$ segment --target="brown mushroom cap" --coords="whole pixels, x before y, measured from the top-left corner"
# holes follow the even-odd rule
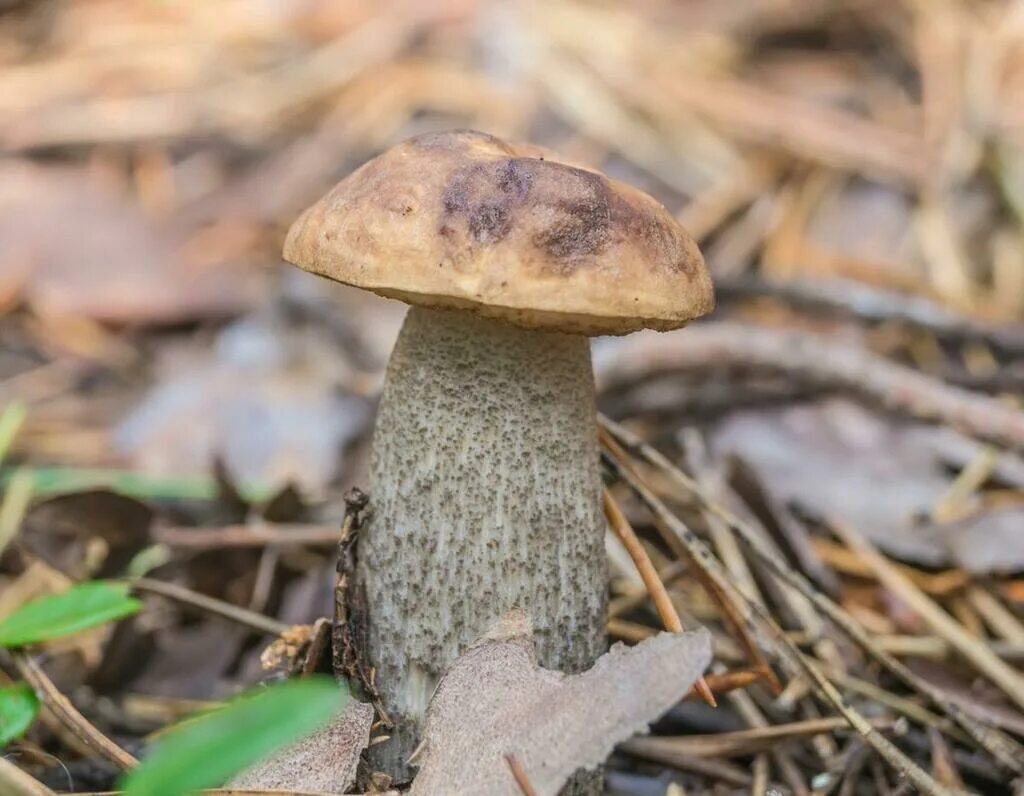
[[[715,304],[711,279],[696,244],[660,203],[646,194],[595,172],[559,162],[538,147],[506,143],[482,132],[458,131],[419,136],[394,146],[341,181],[292,225],[283,250],[285,259],[313,273],[419,306],[462,309],[524,327],[587,334],[624,334],[643,328],[670,330],[709,312]]]

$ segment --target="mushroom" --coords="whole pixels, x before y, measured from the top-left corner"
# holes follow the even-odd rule
[[[403,778],[433,686],[457,656],[507,611],[521,607],[533,618],[540,666],[570,672],[586,670],[604,650],[607,579],[593,375],[588,335],[622,335],[644,328],[671,330],[713,309],[712,283],[697,246],[663,206],[647,195],[597,172],[560,162],[543,150],[470,130],[422,135],[396,145],[345,178],[293,223],[285,242],[284,259],[321,276],[411,304],[388,367],[372,443],[369,516],[360,534],[355,586],[365,598],[366,650],[383,703],[396,724],[391,741],[376,748],[376,764]]]

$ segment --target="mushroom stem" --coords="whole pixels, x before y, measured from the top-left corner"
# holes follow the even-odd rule
[[[408,776],[405,763],[417,743],[421,721],[436,682],[455,658],[511,608],[522,608],[532,617],[540,665],[573,673],[588,668],[605,649],[606,566],[594,389],[588,339],[580,336],[520,329],[461,312],[411,307],[391,358],[373,440],[370,514],[360,538],[358,581],[366,591],[367,650],[384,704],[397,724],[391,740],[374,748],[376,765],[401,778]]]

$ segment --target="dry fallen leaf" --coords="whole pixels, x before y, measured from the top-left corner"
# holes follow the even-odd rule
[[[959,566],[971,573],[985,575],[1014,573],[1024,568],[1024,536],[1020,533],[1024,525],[1024,507],[1016,506],[986,512],[937,527],[950,552],[951,559]]]
[[[146,216],[138,205],[112,187],[89,177],[85,169],[43,167],[17,160],[0,163],[0,292],[12,290],[43,315],[84,317],[116,324],[170,324],[199,319],[234,315],[254,305],[261,294],[261,278],[257,270],[238,262],[189,263],[183,255],[181,240],[163,225]]]
[[[142,502],[107,489],[92,489],[62,494],[39,502],[30,508],[21,524],[21,543],[30,551],[72,578],[84,580],[93,577],[114,577],[122,574],[133,557],[149,543],[149,533],[154,514],[153,510]]]
[[[207,472],[215,459],[221,458],[234,483],[278,487],[291,483],[306,492],[319,493],[336,473],[345,447],[362,433],[370,414],[370,402],[362,396],[350,394],[343,388],[353,382],[353,371],[340,351],[309,333],[294,329],[278,318],[259,315],[244,318],[220,331],[212,351],[194,345],[166,351],[158,366],[158,382],[118,427],[113,443],[139,471],[162,477]]]
[[[412,796],[439,794],[480,794],[521,796],[505,757],[511,755],[518,761],[538,795],[555,794],[576,770],[600,766],[618,743],[643,730],[687,693],[711,660],[710,637],[706,630],[684,634],[662,633],[635,646],[616,645],[586,672],[574,676],[542,669],[536,663],[532,630],[524,612],[510,612],[481,640],[459,657],[438,685],[427,712],[422,750],[413,762],[421,767],[411,789]]]
[[[236,777],[231,783],[234,788],[258,790],[278,790],[327,793],[346,793],[354,783],[361,753],[367,746],[374,713],[370,704],[350,700],[340,714],[327,726]]]
[[[962,519],[944,524],[933,521],[930,516],[954,482],[945,455],[952,440],[946,430],[921,425],[902,423],[840,398],[820,402],[735,413],[719,425],[712,437],[712,446],[719,456],[738,456],[752,466],[767,489],[779,500],[796,505],[815,517],[837,519],[854,527],[891,556],[927,566],[957,565],[977,574],[1013,570],[1024,563],[1024,537],[1015,532],[1024,511],[1014,507],[995,512],[979,510]]]

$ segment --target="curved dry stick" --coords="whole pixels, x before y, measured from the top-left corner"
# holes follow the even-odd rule
[[[61,725],[71,732],[74,736],[105,759],[124,769],[129,769],[138,765],[138,760],[107,737],[88,721],[60,691],[36,662],[24,652],[12,652],[12,658],[16,667],[23,678],[39,694],[44,705],[57,719]]]
[[[958,388],[863,349],[821,336],[799,331],[776,329],[730,321],[699,324],[679,335],[637,336],[621,343],[597,369],[599,386],[605,388],[638,380],[660,371],[687,369],[701,370],[730,366],[769,369],[814,383],[833,385],[870,398],[889,408],[925,420],[947,423],[980,440],[1024,451],[1024,413],[988,396]]]
[[[976,340],[981,341],[1011,356],[1024,355],[1024,326],[988,323],[951,311],[933,299],[885,290],[848,279],[806,279],[772,280],[750,275],[737,278],[717,279],[714,287],[721,303],[733,300],[765,297],[774,298],[799,310],[806,310],[833,317],[837,314],[854,317],[868,323],[894,322],[924,330],[941,339],[956,342]]]

